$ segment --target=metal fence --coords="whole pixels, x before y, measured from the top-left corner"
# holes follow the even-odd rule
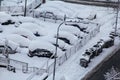
[[[11,59],[9,59],[9,65],[13,66],[14,67],[19,70],[22,70],[23,73],[27,73],[28,69],[28,63],[23,62]]]
[[[83,39],[78,41],[76,44],[77,45],[75,45],[66,51],[64,52],[66,53],[61,56],[57,58],[57,60],[56,64],[57,62],[56,67],[57,67],[61,65],[69,58],[70,58],[70,56],[74,54],[82,47],[91,39],[99,32],[100,28],[100,26],[97,27],[87,35],[83,37]],[[47,71],[49,76],[53,71],[54,65],[54,61],[52,64],[48,66]]]
[[[6,58],[0,57],[0,65],[2,65],[7,66],[8,60]]]
[[[4,11],[13,15],[23,15],[24,14],[24,10],[25,10],[24,6],[18,6],[20,5],[16,6],[1,6],[0,11]],[[31,4],[27,5],[27,15],[29,15],[31,10],[35,9],[37,7],[41,4],[41,0],[34,0]],[[23,1],[22,0],[22,2],[23,2]]]
[[[12,13],[11,12],[13,13],[22,12],[24,11],[24,7],[22,6],[1,6],[1,11],[4,11],[10,13],[8,12]]]
[[[0,57],[0,63],[1,65],[5,65],[7,67],[9,65],[13,66],[13,68],[14,66],[16,70],[22,70],[23,73],[27,73],[28,71],[28,63],[23,62],[12,59],[8,58]]]

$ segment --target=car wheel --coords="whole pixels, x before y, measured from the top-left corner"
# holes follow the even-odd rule
[[[30,57],[32,57],[34,56],[30,54],[26,54]]]

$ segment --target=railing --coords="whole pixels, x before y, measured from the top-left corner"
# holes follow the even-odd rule
[[[6,66],[8,66],[8,64],[14,67],[16,68],[14,69],[21,70],[22,70],[23,73],[26,73],[28,70],[28,63],[23,62],[11,59],[7,59],[3,57],[0,57],[0,64],[2,64]],[[8,61],[9,61],[9,62],[8,63]]]
[[[16,15],[23,15],[24,13],[24,8],[25,10],[24,5],[20,6],[1,6],[1,11],[4,11],[11,14]],[[32,4],[27,5],[27,11],[29,15],[30,12],[31,11],[37,7],[41,4],[41,0],[34,0],[34,1],[30,3]],[[24,2],[23,0],[22,2]]]
[[[23,12],[24,11],[24,7],[22,6],[1,6],[1,11],[4,11],[10,13],[10,12],[14,13],[15,11],[15,13],[19,12]]]
[[[57,64],[56,63],[57,67],[61,65],[69,58],[70,58],[70,56],[74,54],[82,47],[91,39],[99,32],[100,28],[100,26],[97,27],[87,35],[83,37],[83,39],[78,41],[76,44],[77,45],[75,45],[66,51],[65,50],[65,54],[61,55],[63,56],[58,57],[56,61],[58,62],[56,62]],[[52,64],[48,66],[47,71],[49,76],[52,72],[53,72],[53,70],[54,66],[53,68],[54,64],[53,62]]]
[[[35,8],[39,7],[42,3],[41,2],[43,1],[39,0],[34,0],[31,4],[27,5],[27,15],[29,16],[33,16],[34,12],[33,14]]]

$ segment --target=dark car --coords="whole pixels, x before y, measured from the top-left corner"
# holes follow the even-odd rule
[[[54,58],[53,53],[50,52],[50,51],[43,49],[36,49],[33,51],[29,51],[28,56],[31,57],[36,56],[41,57]]]
[[[80,64],[81,66],[86,68],[93,57],[94,58],[96,56],[97,56],[102,52],[102,48],[103,49],[101,44],[99,43],[98,43],[91,48],[86,50],[84,54],[83,54],[81,59],[80,60]]]
[[[12,48],[8,46],[5,47],[4,45],[0,45],[0,54],[4,54],[4,56],[7,52],[9,54],[13,54],[17,51],[12,50]]]
[[[102,39],[97,43],[105,43],[103,44],[102,45],[103,48],[108,48],[114,45],[114,38],[109,37],[108,39]]]
[[[90,48],[88,51],[88,48],[82,56],[82,58],[80,58],[80,64],[81,66],[86,68],[88,65],[91,59],[94,58],[95,54],[94,56],[94,50]]]

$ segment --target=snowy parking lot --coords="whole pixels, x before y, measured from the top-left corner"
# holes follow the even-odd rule
[[[14,17],[4,12],[0,12],[0,45],[7,45],[12,50],[16,52],[8,55],[10,59],[19,61],[22,63],[27,64],[28,69],[27,73],[22,73],[23,65],[21,69],[19,69],[14,63],[14,62],[10,64],[15,67],[16,67],[16,73],[11,72],[6,70],[6,68],[0,68],[0,75],[1,73],[0,79],[3,80],[35,80],[40,80],[39,76],[34,73],[37,71],[39,71],[39,69],[45,69],[47,68],[49,76],[47,80],[52,80],[52,76],[51,72],[53,64],[54,59],[52,59],[51,55],[53,58],[57,57],[57,59],[59,63],[57,63],[56,80],[61,80],[64,76],[65,80],[79,80],[81,79],[106,57],[111,52],[106,49],[97,57],[94,59],[92,59],[92,61],[86,69],[82,67],[79,65],[79,61],[82,55],[85,51],[87,49],[91,47],[97,43],[100,39],[104,39],[109,36],[109,33],[114,30],[115,20],[115,12],[112,8],[108,8],[92,6],[88,6],[75,4],[67,3],[60,1],[48,1],[48,2],[42,5],[36,9],[34,10],[34,14],[31,18],[31,16],[26,17],[20,16],[16,16]],[[119,42],[117,38],[113,47],[111,47],[111,51],[117,47],[115,46],[119,46],[118,44]],[[59,32],[59,36],[57,36],[57,30],[61,22],[63,22],[64,20],[64,24],[61,25]],[[36,68],[35,72],[33,69],[33,72],[29,72],[30,67],[34,67]],[[54,56],[56,50],[55,49],[57,45],[57,55],[58,56]],[[58,38],[58,44],[56,44],[56,38]],[[4,57],[1,53],[0,57]],[[64,58],[62,57],[67,55],[67,57]],[[4,77],[7,75],[9,77]],[[68,57],[70,54],[69,59]],[[64,6],[59,6],[62,5]],[[55,22],[53,21],[56,20]],[[91,38],[86,38],[89,37]]]

